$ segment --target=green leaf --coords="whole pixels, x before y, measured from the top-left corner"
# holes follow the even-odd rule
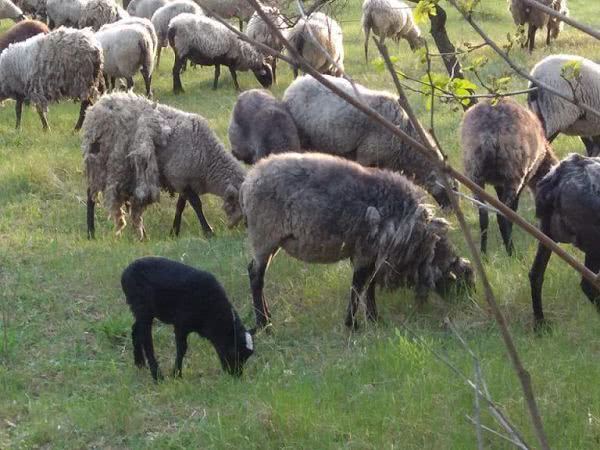
[[[429,16],[437,16],[437,11],[436,6],[439,0],[420,0],[413,12],[413,16],[417,24],[425,23],[429,18]]]

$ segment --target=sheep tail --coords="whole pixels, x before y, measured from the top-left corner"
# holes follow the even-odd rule
[[[369,39],[372,26],[371,21],[370,15],[363,17],[363,28],[365,35],[364,51],[365,53],[365,62],[368,63],[368,51]]]
[[[148,74],[152,74],[154,67],[154,51],[152,43],[149,40],[149,38],[145,38],[139,41],[138,44],[142,57],[143,61],[142,66]]]
[[[127,154],[134,171],[134,180],[135,184],[134,197],[136,201],[142,204],[149,204],[158,201],[160,196],[160,179],[154,139],[156,134],[154,129],[155,125],[150,118],[141,117],[139,120],[136,133],[131,146],[134,150]]]
[[[168,41],[171,48],[175,49],[175,37],[177,32],[176,27],[176,26],[172,25],[174,26],[169,26],[167,36]]]

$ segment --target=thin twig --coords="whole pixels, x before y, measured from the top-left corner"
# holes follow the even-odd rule
[[[529,450],[531,449],[522,443],[514,440],[509,437],[502,434],[484,425],[480,425],[482,429],[503,439],[514,445],[516,447],[523,450]],[[475,420],[471,417],[468,415],[466,415],[467,419],[468,419],[474,424],[475,424]]]

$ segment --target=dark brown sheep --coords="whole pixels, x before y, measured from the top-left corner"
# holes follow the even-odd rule
[[[10,44],[23,41],[31,37],[41,33],[46,34],[49,32],[47,25],[42,22],[34,20],[26,20],[17,23],[7,31],[0,36],[0,53],[10,45]]]

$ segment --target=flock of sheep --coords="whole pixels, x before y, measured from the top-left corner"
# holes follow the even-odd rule
[[[228,151],[202,117],[151,101],[152,74],[163,47],[170,46],[174,53],[173,92],[183,93],[180,74],[188,62],[215,66],[214,89],[218,86],[221,65],[227,66],[238,90],[237,71],[252,71],[262,86],[268,89],[276,78],[276,59],[243,40],[210,14],[247,23],[246,36],[281,52],[284,45],[261,18],[241,0],[132,0],[125,10],[111,0],[23,0],[16,5],[7,0],[0,0],[0,18],[23,19],[23,11],[46,19],[51,31],[41,21],[21,21],[0,38],[0,99],[14,98],[19,128],[23,103],[34,103],[46,130],[49,103],[72,98],[82,102],[76,129],[82,128],[82,148],[87,180],[87,236],[94,238],[94,207],[101,192],[119,235],[129,219],[140,239],[146,238],[143,209],[159,200],[161,191],[179,195],[171,232],[179,235],[183,210],[189,201],[207,238],[215,234],[204,215],[200,196],[208,192],[221,198],[230,227],[245,221],[253,255],[248,270],[258,329],[270,323],[270,312],[263,291],[266,268],[280,247],[296,259],[324,264],[350,258],[354,271],[345,325],[356,328],[356,311],[364,293],[367,317],[376,321],[375,287],[411,286],[422,301],[432,289],[444,295],[454,286],[470,288],[475,282],[471,262],[459,256],[448,236],[448,222],[434,215],[434,209],[426,204],[428,193],[444,208],[451,204],[444,187],[444,176],[434,163],[308,76],[296,77],[279,100],[266,90],[254,89],[240,94],[230,119]],[[600,250],[595,241],[600,185],[600,160],[596,159],[600,119],[539,88],[528,95],[529,110],[509,99],[481,102],[467,111],[463,119],[462,138],[465,173],[478,185],[493,184],[500,200],[516,211],[521,191],[527,185],[536,195],[536,211],[542,230],[555,240],[574,244],[586,253],[585,265],[596,273],[600,268]],[[189,332],[197,332],[212,342],[225,370],[238,375],[254,348],[252,333],[245,329],[218,281],[212,275],[163,258],[144,258],[131,264],[123,273],[122,286],[135,319],[132,331],[135,364],[143,367],[147,361],[154,379],[161,377],[153,351],[151,330],[154,317],[174,325],[177,345],[176,371],[180,374]],[[318,11],[288,28],[275,0],[270,0],[263,9],[302,56],[338,88],[359,99],[415,139],[421,139],[394,94],[351,84],[341,76],[344,69],[343,32],[336,20]],[[531,75],[580,102],[600,110],[600,66],[582,57],[554,54],[535,65]],[[364,0],[362,20],[367,58],[370,32],[383,39],[405,39],[413,50],[424,43],[409,6],[400,0]],[[510,0],[510,9],[517,25],[529,24],[527,45],[532,49],[537,28],[548,27],[548,39],[557,37],[562,23],[516,0]],[[544,323],[540,289],[550,252],[540,245],[530,275],[536,326]],[[559,163],[549,143],[560,133],[582,136],[590,157],[573,154]],[[499,214],[498,223],[507,252],[512,253],[511,223]],[[481,252],[487,251],[488,211],[480,207]],[[132,93],[133,77],[139,70],[145,82],[146,98]],[[581,70],[575,81],[563,77],[564,65],[577,60]],[[583,291],[596,306],[600,306],[600,295],[590,283],[582,281]],[[540,0],[545,4],[567,15],[566,0]],[[107,93],[119,87],[119,79],[126,79],[128,92]],[[239,160],[253,166],[247,173]]]

